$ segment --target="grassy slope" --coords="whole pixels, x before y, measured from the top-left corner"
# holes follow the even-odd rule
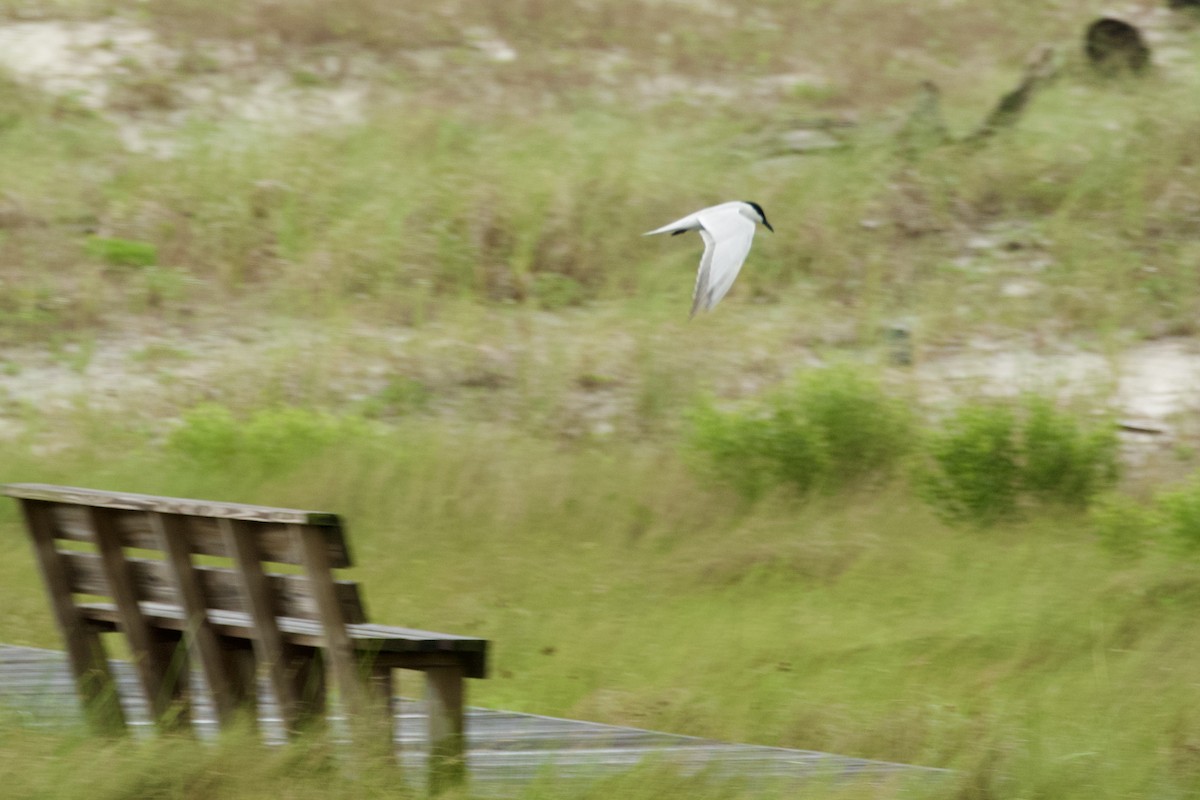
[[[293,473],[259,483],[239,474],[215,476],[151,456],[89,467],[83,454],[50,469],[9,467],[15,476],[77,479],[83,483],[334,508],[347,512],[371,611],[378,619],[482,634],[497,641],[494,678],[473,687],[473,702],[719,737],[956,767],[1006,797],[1032,792],[1084,797],[1187,794],[1199,696],[1186,676],[1197,641],[1191,622],[1198,595],[1195,569],[1169,561],[1121,564],[1102,552],[1078,519],[1047,519],[986,531],[948,529],[915,504],[903,487],[861,496],[840,496],[799,506],[783,499],[740,510],[735,499],[698,483],[673,455],[630,445],[574,451],[481,429],[451,434],[411,430],[314,460]],[[56,642],[19,533],[8,511],[4,640],[53,646]]]
[[[753,197],[782,222],[780,236],[762,236],[739,296],[771,302],[802,292],[865,324],[900,313],[919,316],[930,341],[953,339],[969,328],[1034,330],[1049,337],[1074,332],[1190,333],[1196,316],[1194,178],[1198,118],[1190,73],[1155,77],[1135,87],[1096,84],[1082,74],[1069,39],[1052,39],[1064,48],[1062,76],[1040,95],[1018,131],[981,150],[943,147],[913,161],[899,156],[891,135],[910,106],[917,77],[940,77],[951,128],[966,134],[1019,75],[1020,66],[994,54],[986,69],[972,65],[978,52],[930,35],[927,53],[957,65],[956,70],[909,64],[900,55],[878,79],[857,84],[886,89],[886,99],[833,90],[824,76],[821,92],[738,96],[768,69],[744,65],[725,73],[728,93],[705,105],[622,100],[621,88],[635,96],[638,71],[668,70],[694,81],[706,81],[704,70],[670,69],[652,49],[632,48],[616,84],[556,85],[543,75],[523,75],[520,84],[543,104],[504,83],[506,67],[463,59],[421,79],[422,109],[383,110],[367,125],[322,134],[255,141],[255,134],[233,125],[192,125],[181,157],[167,161],[123,155],[106,127],[79,110],[5,89],[17,111],[5,129],[6,193],[22,224],[6,225],[3,263],[12,291],[0,311],[0,332],[12,339],[101,324],[112,310],[180,309],[240,295],[305,317],[346,311],[360,318],[422,322],[452,296],[555,306],[602,298],[659,297],[691,270],[693,251],[612,233],[647,229],[665,212],[734,196]],[[847,135],[852,148],[821,157],[771,159],[773,136],[793,119],[845,115],[851,111],[862,123]],[[105,269],[102,259],[80,253],[86,231],[155,243],[161,263],[153,270]],[[990,33],[984,53],[1004,45],[1024,54],[1008,25],[967,7],[954,11]],[[921,34],[924,29],[893,31],[897,16],[859,20],[878,40]],[[1033,296],[996,297],[1013,279],[1037,283]],[[454,89],[465,83],[506,102],[459,100]],[[834,67],[793,54],[792,66],[840,76]],[[1011,251],[967,247],[981,233],[993,235]],[[552,50],[580,69],[592,50]],[[1058,31],[1063,10],[1025,22]],[[834,38],[847,24],[838,13],[826,20]],[[964,74],[978,79],[959,90],[946,80]],[[697,35],[722,40],[700,24]]]
[[[145,421],[91,409],[9,408],[36,436],[9,445],[0,480],[33,479],[334,509],[348,516],[372,615],[381,620],[474,633],[496,639],[495,678],[472,688],[480,704],[961,769],[948,797],[1186,797],[1197,791],[1200,699],[1190,675],[1200,574],[1189,564],[1163,558],[1121,563],[1096,548],[1087,521],[1067,514],[984,531],[947,526],[924,510],[905,483],[803,503],[771,497],[750,507],[693,475],[677,442],[679,412],[702,390],[732,397],[785,375],[849,320],[839,344],[871,345],[879,320],[912,314],[926,342],[953,341],[971,331],[1133,335],[1191,330],[1200,297],[1194,271],[1198,116],[1189,85],[1157,78],[1142,92],[1093,85],[1068,69],[1016,131],[981,151],[943,150],[911,162],[897,155],[888,135],[917,78],[942,81],[952,125],[966,130],[1013,79],[1031,27],[1054,41],[1073,41],[1085,4],[1039,4],[1000,17],[990,5],[958,4],[933,29],[923,10],[852,3],[764,5],[791,39],[764,25],[727,38],[725,23],[671,7],[676,34],[667,45],[650,36],[665,5],[622,3],[631,73],[654,64],[702,81],[722,76],[704,45],[719,41],[738,79],[816,65],[838,77],[818,93],[711,109],[604,102],[580,56],[552,70],[546,42],[574,42],[567,54],[607,49],[600,22],[531,2],[485,22],[529,58],[483,75],[518,98],[515,111],[461,102],[458,73],[427,87],[420,113],[381,114],[359,129],[225,144],[228,129],[192,131],[182,156],[165,163],[121,152],[107,125],[74,107],[5,84],[0,173],[17,222],[0,229],[0,330],[8,342],[86,342],[129,317],[203,326],[213,305],[317,330],[327,343],[314,352],[286,344],[262,362],[230,366],[213,388],[183,387]],[[208,395],[242,412],[279,402],[347,408],[336,365],[383,346],[351,332],[351,320],[404,329],[414,343],[392,366],[433,393],[369,442],[355,438],[283,475],[249,462],[207,471],[160,447],[159,434],[179,408]],[[108,745],[4,729],[0,774],[22,797],[235,796],[225,774],[247,775],[238,796],[339,796],[338,772],[230,751]],[[718,316],[682,325],[694,251],[611,232],[644,230],[665,213],[736,194],[759,200],[782,232],[757,240],[753,263]],[[56,639],[11,507],[0,509],[0,640],[54,646]],[[764,163],[761,136],[782,117],[842,112],[851,107],[865,118],[850,151]],[[254,36],[201,3],[149,3],[148,18],[170,35]],[[581,381],[613,386],[624,408],[611,438],[580,441],[573,395]],[[85,251],[87,229],[156,244],[163,265],[150,270],[106,265]],[[286,58],[292,47],[329,45],[313,6],[295,3],[296,16],[270,18],[290,34],[261,57]],[[606,794],[695,796],[698,788],[662,777],[588,789],[549,784],[530,795]],[[964,247],[972,235],[1016,229],[1021,259]],[[62,776],[66,757],[110,768],[99,783]],[[1033,277],[1043,288],[1030,299],[996,299],[1006,280]],[[353,47],[393,48],[352,23],[338,27]],[[427,18],[414,35],[444,36],[445,22]],[[366,19],[380,10],[364,0],[350,10]],[[383,778],[354,796],[388,794]],[[864,35],[893,47],[862,48]]]

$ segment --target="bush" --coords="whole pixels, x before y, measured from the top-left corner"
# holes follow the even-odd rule
[[[923,476],[923,493],[926,499],[946,517],[990,522],[1010,514],[1016,509],[1019,486],[1020,470],[1016,440],[1016,419],[1011,410],[1003,406],[971,405],[960,409],[939,432],[929,437],[928,452],[934,463],[934,468]]]
[[[1194,478],[1190,483],[1176,490],[1161,493],[1156,496],[1156,505],[1160,513],[1165,534],[1178,548],[1187,553],[1194,553],[1200,550],[1200,479]]]
[[[988,523],[1017,514],[1023,500],[1083,509],[1099,491],[1114,483],[1118,473],[1116,429],[1108,420],[1087,426],[1074,415],[1058,410],[1049,399],[1029,396],[1017,409],[1000,403],[975,403],[962,407],[944,425],[942,429],[928,437],[928,454],[931,465],[921,478],[922,495],[945,517]]]
[[[800,493],[806,492],[827,475],[829,456],[816,428],[786,411],[722,412],[710,406],[702,406],[692,414],[691,445],[706,457],[707,467],[714,478],[731,486],[748,499],[753,499],[772,486],[783,482]]]
[[[258,411],[241,421],[225,406],[204,403],[185,414],[181,424],[168,439],[168,449],[206,470],[234,469],[262,474],[279,474],[326,451],[337,443],[366,436],[367,424],[360,418],[338,416],[325,412],[288,407]]]
[[[92,237],[87,242],[86,248],[89,255],[100,259],[113,266],[148,267],[156,264],[158,257],[157,249],[153,243],[117,238]]]
[[[690,445],[704,456],[710,473],[751,499],[774,485],[785,485],[802,494],[816,488],[836,488],[888,473],[907,451],[913,435],[912,416],[903,402],[888,394],[878,383],[852,368],[840,367],[810,372],[790,388],[768,397],[765,401],[743,410],[720,411],[707,404],[691,414]]]
[[[1046,501],[1083,507],[1102,489],[1112,485],[1118,476],[1118,441],[1115,427],[1108,418],[1095,425],[1084,427],[1076,416],[1061,412],[1046,398],[1034,397],[1027,401],[1024,435],[1024,467],[1021,486],[1032,495]]]
[[[1156,509],[1148,507],[1122,495],[1114,494],[1100,497],[1091,510],[1091,517],[1102,546],[1115,555],[1125,557],[1136,557],[1142,554],[1155,531],[1161,528],[1162,520]]]
[[[1119,556],[1141,556],[1148,548],[1156,548],[1179,555],[1193,557],[1200,552],[1200,475],[1194,475],[1191,480],[1176,488],[1156,493],[1151,502],[1144,503],[1119,495],[1106,496],[1098,503],[1091,516],[1102,546]]]

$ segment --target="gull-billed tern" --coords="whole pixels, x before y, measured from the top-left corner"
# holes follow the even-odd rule
[[[761,223],[773,232],[761,206],[754,202],[744,201],[731,201],[700,210],[664,226],[648,232],[644,236],[670,232],[673,236],[697,229],[706,245],[696,278],[691,316],[700,310],[710,311],[727,293],[735,280],[750,250],[757,224]]]

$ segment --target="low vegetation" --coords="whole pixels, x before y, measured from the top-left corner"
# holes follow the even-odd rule
[[[950,518],[988,523],[1011,516],[1033,503],[1085,508],[1095,495],[1115,482],[1118,476],[1118,441],[1115,423],[1105,416],[1088,423],[1081,422],[1077,412],[1059,410],[1045,397],[1031,396],[1015,408],[996,402],[971,403],[958,409],[931,434],[928,450],[933,465],[922,475],[922,488],[929,502]]]
[[[912,413],[903,399],[892,394],[861,371],[845,367],[803,373],[794,384],[745,409],[724,412],[705,404],[692,413],[691,446],[703,455],[705,468],[752,500],[779,483],[801,494],[814,489],[843,490],[867,479],[888,476],[912,446],[916,430]]]

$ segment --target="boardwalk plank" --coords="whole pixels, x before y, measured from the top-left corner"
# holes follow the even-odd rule
[[[549,769],[561,779],[590,780],[632,769],[648,758],[687,773],[703,770],[715,778],[782,781],[835,777],[879,782],[901,776],[934,780],[949,774],[942,770],[855,758],[812,751],[729,743],[632,728],[480,708],[467,708],[466,759],[475,793],[492,796],[511,795]],[[0,645],[0,709],[9,708],[34,724],[56,725],[76,723],[81,719],[74,693],[74,684],[63,652]],[[397,738],[407,779],[420,786],[428,758],[429,744],[425,703],[403,699],[396,703]],[[271,703],[265,680],[260,682],[267,740],[278,744],[285,740],[276,707]],[[205,692],[198,691],[193,711],[204,735],[215,735],[214,713]],[[112,670],[126,697],[136,696],[137,678],[128,664],[113,661]],[[125,710],[135,730],[149,727],[145,704],[133,702]]]

